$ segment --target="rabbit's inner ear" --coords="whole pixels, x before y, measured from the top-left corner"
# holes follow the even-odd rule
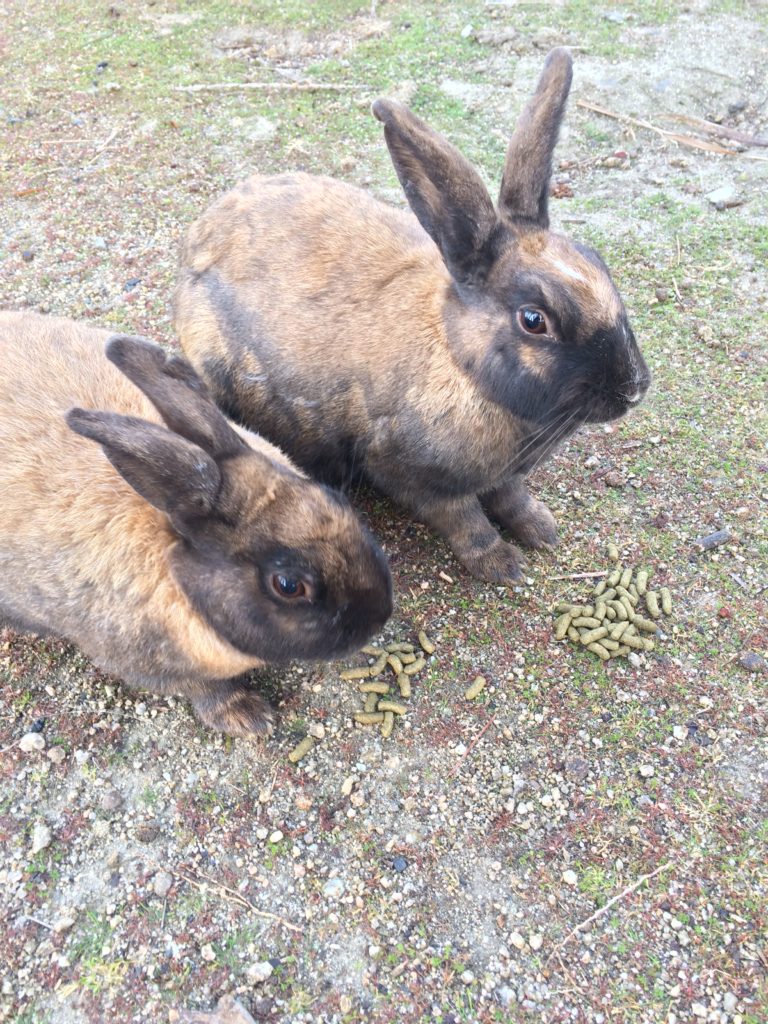
[[[535,92],[520,117],[508,148],[499,199],[499,206],[502,212],[514,220],[524,220],[543,228],[549,227],[548,198],[553,156],[572,80],[572,62],[569,51],[558,47],[548,55]]]
[[[209,515],[214,509],[221,482],[219,470],[215,462],[200,448],[160,426],[136,418],[110,413],[73,409],[67,415],[67,422],[72,430],[99,443],[113,466],[138,494],[155,507],[167,514],[183,534],[185,522]]]
[[[212,399],[205,385],[187,361],[181,357],[168,355],[158,346],[142,338],[127,336],[113,336],[106,345],[106,355],[151,401],[171,430],[197,445],[215,458],[225,457],[244,450],[245,443],[231,427]]]
[[[379,100],[373,106],[374,115],[385,125],[385,137],[394,166],[409,203],[422,226],[435,241],[452,276],[460,281],[470,281],[482,275],[491,262],[490,245],[498,220],[491,198],[480,176],[455,147],[404,106],[393,101]]]

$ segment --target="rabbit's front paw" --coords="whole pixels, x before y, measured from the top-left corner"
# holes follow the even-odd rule
[[[522,578],[522,569],[525,564],[525,560],[522,554],[515,546],[499,539],[495,544],[481,552],[460,556],[460,560],[473,576],[490,582],[508,585],[518,581]]]
[[[557,542],[557,524],[555,518],[546,506],[540,501],[530,497],[523,509],[503,523],[514,538],[524,545],[533,549],[555,546]]]
[[[271,735],[274,729],[274,713],[268,702],[254,690],[241,687],[219,696],[215,694],[196,700],[194,706],[197,715],[204,724],[213,729],[234,737],[247,738],[259,738]]]

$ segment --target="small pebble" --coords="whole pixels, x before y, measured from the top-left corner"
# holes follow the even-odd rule
[[[576,886],[578,883],[578,877],[575,871],[568,869],[562,873],[562,879],[567,885],[572,886]]]
[[[322,891],[324,897],[328,899],[338,899],[344,894],[346,886],[342,878],[335,877],[328,880],[324,885]]]
[[[522,950],[526,944],[525,939],[520,932],[515,931],[510,934],[509,939],[510,944],[519,950]]]
[[[708,1015],[708,1011],[707,1007],[703,1004],[698,1002],[693,1002],[691,1006],[691,1011],[694,1016],[701,1018],[706,1018]]]
[[[469,985],[473,983],[475,979],[473,972],[469,970],[466,970],[461,974],[460,979],[464,985]]]
[[[252,985],[262,984],[271,977],[274,969],[269,960],[257,962],[248,967],[246,971],[246,975],[249,981]]]
[[[209,943],[204,945],[201,949],[201,958],[207,962],[214,962],[216,958],[212,945]]]
[[[396,872],[401,873],[407,869],[408,863],[407,859],[402,856],[396,856],[393,860],[393,868]]]
[[[646,778],[652,777],[656,773],[652,765],[645,764],[640,766],[638,770],[641,777]]]
[[[46,825],[42,823],[38,823],[34,827],[32,834],[32,842],[31,851],[33,855],[37,854],[50,845],[52,840],[52,833],[50,828]]]
[[[673,727],[673,735],[676,740],[681,741],[685,740],[688,735],[688,731],[686,727],[681,725],[677,725]]]
[[[156,895],[161,898],[166,897],[173,884],[173,876],[169,872],[163,871],[159,871],[155,876],[153,882],[153,889]]]
[[[109,789],[102,797],[100,804],[101,810],[107,813],[113,812],[120,808],[123,802],[123,798],[119,791],[115,789]]]
[[[60,764],[66,759],[66,753],[63,747],[59,746],[53,746],[47,752],[47,756],[53,764]]]
[[[41,751],[45,748],[46,742],[44,737],[41,733],[35,732],[30,732],[21,737],[18,744],[19,748],[26,753],[37,751]]]
[[[269,842],[273,844],[277,844],[284,838],[284,834],[281,830],[277,829],[269,836]]]
[[[732,1013],[736,1010],[738,1002],[736,995],[731,992],[726,992],[723,997],[723,1009],[728,1013]]]
[[[53,932],[56,934],[60,934],[70,929],[75,924],[75,918],[68,915],[62,915],[54,920],[52,927]]]
[[[534,951],[538,951],[542,947],[543,943],[543,936],[540,934],[534,934],[530,936],[528,941],[530,946]]]

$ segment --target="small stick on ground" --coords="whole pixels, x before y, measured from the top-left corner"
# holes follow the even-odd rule
[[[669,860],[651,872],[641,876],[574,928],[553,950],[549,955],[547,962],[563,948],[580,932],[603,915],[614,905],[638,889],[646,882],[674,866]]]
[[[336,92],[357,91],[363,91],[360,86],[336,83],[312,82],[225,82],[221,83],[204,83],[192,85],[174,87],[174,91],[190,93],[234,91],[246,91],[255,90],[281,92],[305,92],[328,91]]]
[[[200,872],[207,882],[201,882],[193,876],[176,867],[172,870],[189,883],[201,890],[205,890],[212,886],[219,891],[223,898],[241,905],[257,916],[272,921],[281,925],[287,929],[300,934],[303,930],[298,926],[293,924],[277,914],[261,910],[236,891]]]
[[[594,571],[554,576],[549,577],[550,580],[558,580],[581,579],[595,578],[604,576],[608,574],[608,570],[601,570],[599,571]]]
[[[482,728],[473,739],[465,752],[462,756],[451,774],[451,778],[455,777],[459,771],[462,765],[474,748],[478,742],[489,728],[495,721],[495,716],[491,716]]]

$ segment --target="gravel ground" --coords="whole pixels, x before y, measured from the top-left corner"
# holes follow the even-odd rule
[[[601,249],[624,293],[656,383],[645,405],[626,422],[583,430],[535,476],[534,488],[560,520],[561,547],[529,558],[529,576],[518,588],[495,588],[468,578],[438,539],[371,491],[352,496],[391,557],[397,609],[381,641],[411,641],[425,628],[436,644],[389,741],[352,720],[362,701],[342,665],[297,666],[257,677],[280,711],[276,736],[263,745],[227,740],[200,729],[184,702],[129,691],[97,672],[73,647],[0,629],[0,1020],[24,1024],[135,1022],[570,1022],[763,1024],[768,1018],[768,701],[767,620],[768,148],[698,131],[692,116],[753,136],[768,136],[768,14],[762,2],[582,4],[352,2],[281,3],[0,2],[1,113],[0,305],[67,315],[171,341],[168,306],[183,229],[212,199],[250,170],[296,168],[330,173],[402,202],[369,102],[380,93],[397,94],[453,138],[496,184],[508,131],[547,49],[557,42],[577,46],[575,88],[557,158],[554,224]],[[562,599],[586,603],[597,573],[611,570],[605,542],[617,543],[622,565],[647,568],[673,594],[674,608],[653,651],[606,662],[553,637],[553,606]],[[278,91],[178,91],[181,86],[244,81],[280,83]],[[297,766],[286,755],[308,733],[317,744]],[[725,528],[725,541],[707,551],[696,541]],[[463,695],[478,673],[488,684],[475,701]],[[315,91],[289,92],[291,81],[315,82]]]

